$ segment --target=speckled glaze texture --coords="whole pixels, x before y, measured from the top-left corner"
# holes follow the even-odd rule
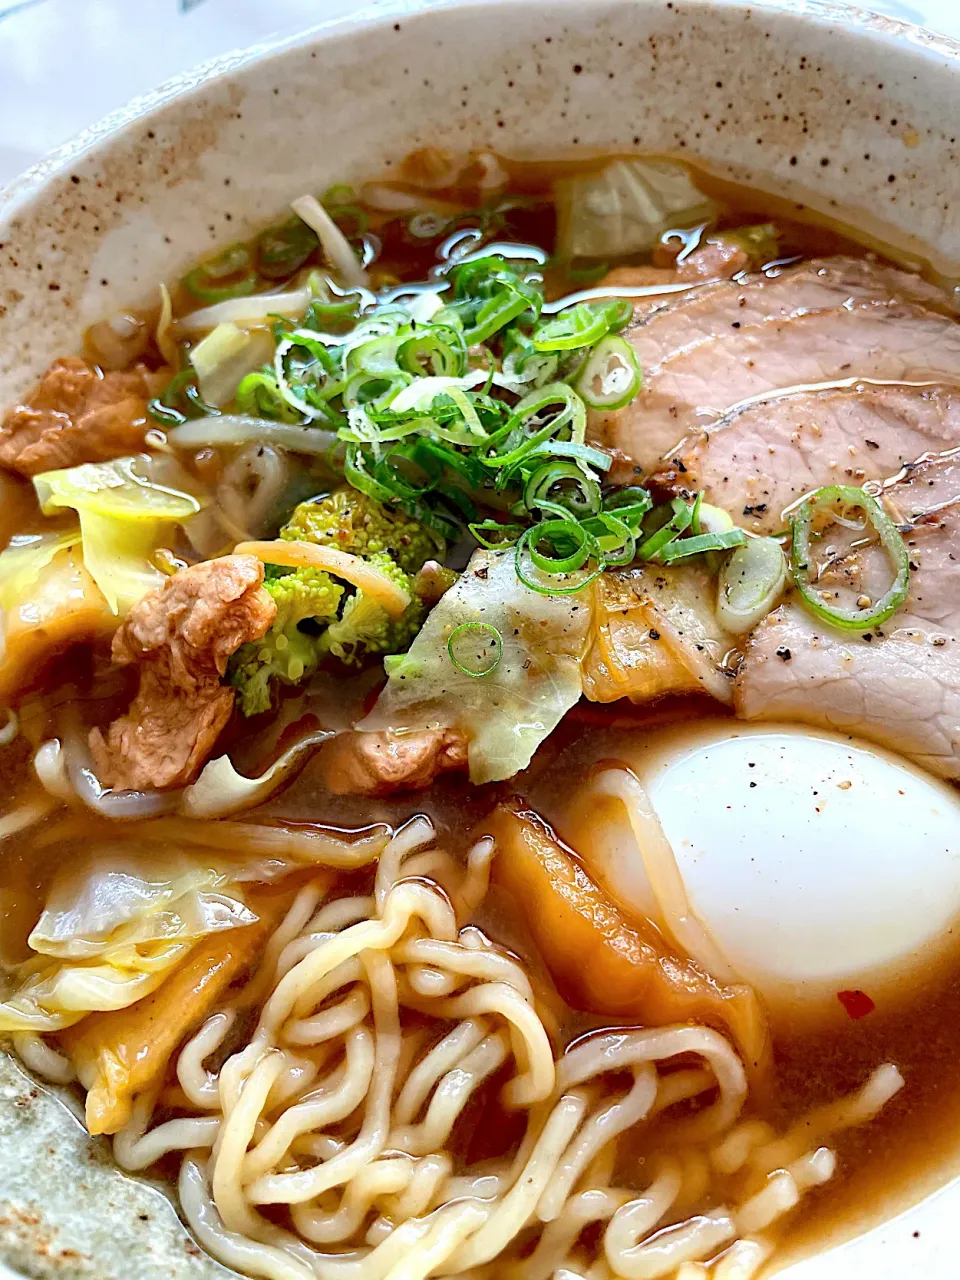
[[[541,158],[636,150],[694,156],[723,175],[837,212],[872,235],[924,251],[945,274],[960,273],[960,47],[894,21],[823,3],[702,0],[490,0],[476,3],[383,6],[285,43],[227,57],[134,104],[83,136],[8,188],[0,205],[0,405],[25,392],[52,357],[78,349],[85,325],[144,299],[208,249],[240,238],[276,215],[296,195],[377,174],[417,146],[493,147],[510,155]],[[156,1188],[111,1169],[105,1143],[89,1141],[74,1114],[0,1053],[0,1275],[196,1280],[229,1274],[199,1253]],[[960,1208],[960,1186],[953,1186],[852,1243],[787,1268],[791,1280],[956,1280],[955,1225]]]

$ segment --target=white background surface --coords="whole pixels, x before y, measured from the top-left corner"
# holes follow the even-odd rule
[[[351,13],[361,6],[361,0],[0,0],[0,185],[100,117],[178,73],[219,54]],[[874,0],[868,7],[960,38],[960,0]]]

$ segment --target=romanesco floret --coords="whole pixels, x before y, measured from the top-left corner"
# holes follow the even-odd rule
[[[391,654],[405,651],[421,628],[426,610],[422,600],[413,593],[413,577],[399,566],[387,552],[380,552],[367,557],[369,563],[411,593],[411,603],[400,619],[392,620],[382,606],[361,591],[346,601],[341,618],[328,626],[322,640],[323,646],[346,664],[359,663],[367,656],[374,654]]]
[[[277,617],[262,640],[242,645],[229,664],[229,681],[238,692],[240,708],[245,717],[267,711],[271,705],[271,683],[275,678],[286,684],[296,684],[314,670],[323,654],[319,631],[314,634],[301,630],[298,624],[314,618],[321,622],[336,616],[344,589],[321,570],[304,567],[291,571],[270,566],[263,585],[277,603]]]
[[[391,509],[355,489],[343,487],[323,498],[300,503],[280,533],[282,539],[308,541],[355,554],[369,560],[378,553],[387,552],[405,572],[415,574],[429,557],[444,558],[441,540],[418,522],[402,513]]]

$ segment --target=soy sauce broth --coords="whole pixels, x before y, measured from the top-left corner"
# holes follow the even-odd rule
[[[757,1112],[778,1126],[859,1086],[879,1062],[892,1061],[902,1070],[907,1085],[873,1122],[838,1139],[839,1170],[827,1187],[807,1193],[782,1229],[778,1266],[811,1249],[842,1238],[910,1203],[960,1170],[960,1070],[957,1066],[957,1029],[960,1025],[960,938],[958,956],[927,976],[921,998],[824,1033],[792,1034],[789,1025],[775,1028],[776,1090]],[[618,718],[629,723],[630,731],[659,732],[675,720],[700,717],[708,704],[694,697],[668,701],[642,713],[586,707],[570,716],[539,751],[528,773],[502,786],[470,788],[460,780],[443,779],[424,793],[381,800],[333,796],[323,786],[322,751],[290,787],[255,816],[351,827],[378,821],[398,822],[420,811],[433,819],[448,846],[462,850],[497,799],[513,792],[525,797],[547,820],[557,821],[567,795],[581,781],[600,729],[615,741]],[[424,280],[437,265],[438,251],[451,235],[476,228],[493,240],[536,245],[552,253],[557,230],[551,191],[557,179],[600,167],[608,158],[557,164],[517,162],[497,157],[509,180],[502,192],[482,191],[483,173],[466,174],[461,185],[431,187],[430,200],[460,209],[438,218],[434,235],[414,234],[409,216],[360,204],[375,287]],[[116,833],[135,840],[136,824],[111,824],[87,814],[67,844],[44,840],[56,819],[6,842],[0,870],[0,955],[8,962],[24,955],[25,939],[59,864]],[[106,695],[98,687],[105,654],[83,649],[52,669],[45,684],[52,692],[33,697],[20,741],[0,752],[0,785],[20,803],[41,797],[29,769],[30,750],[58,727],[63,706],[77,695],[80,724],[97,723],[111,700],[124,701],[124,679]],[[690,165],[696,184],[721,206],[716,231],[772,221],[778,225],[780,259],[867,252],[841,220],[829,220],[808,207],[730,184]],[[256,772],[277,755],[285,728],[335,718],[348,725],[376,686],[377,674],[339,678],[332,701],[329,672],[321,672],[308,694],[284,695],[277,722],[252,727],[235,716],[224,740],[239,768]],[[517,953],[533,974],[540,993],[555,1013],[561,1041],[570,1041],[589,1029],[613,1023],[564,1005],[537,955],[519,905],[494,891],[476,921],[491,937]],[[476,1159],[511,1134],[508,1115],[491,1102],[459,1134],[460,1151]],[[39,522],[28,486],[10,480],[10,501],[3,502],[3,532],[25,531]],[[401,165],[388,185],[400,194],[421,195],[431,160],[421,152]],[[584,280],[549,262],[545,274],[553,297],[584,286]],[[173,294],[178,315],[203,305],[182,287]],[[154,368],[162,359],[151,338],[141,356]],[[218,458],[192,461],[216,473]],[[485,1130],[500,1132],[492,1144],[481,1136]],[[649,254],[627,260],[642,266]],[[469,211],[487,206],[482,218]]]

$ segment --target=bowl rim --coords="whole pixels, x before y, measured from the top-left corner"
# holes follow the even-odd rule
[[[373,0],[351,13],[308,26],[300,30],[217,55],[141,94],[76,134],[0,188],[0,224],[7,223],[49,183],[83,159],[108,146],[111,139],[135,123],[155,117],[172,102],[197,96],[209,83],[318,41],[347,39],[358,31],[387,24],[399,18],[409,21],[428,20],[437,12],[491,9],[508,2],[512,9],[540,7],[542,0]],[[683,0],[684,9],[708,10],[723,9],[776,13],[805,19],[817,26],[842,26],[855,35],[886,43],[907,43],[920,52],[960,64],[960,39],[937,33],[920,25],[837,0]],[[605,0],[554,0],[556,12],[604,6]],[[634,4],[652,6],[657,0],[632,0]]]

